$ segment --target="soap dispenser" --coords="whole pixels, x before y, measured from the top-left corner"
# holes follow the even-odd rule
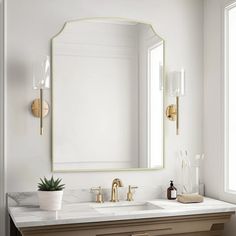
[[[177,190],[174,186],[173,181],[170,181],[170,186],[167,190],[167,198],[170,200],[175,200],[177,197]]]

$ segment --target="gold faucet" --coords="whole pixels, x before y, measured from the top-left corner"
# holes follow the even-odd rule
[[[118,187],[123,187],[123,184],[121,180],[117,178],[115,179],[114,179],[112,183],[111,196],[111,202],[117,202],[119,201],[118,196]]]

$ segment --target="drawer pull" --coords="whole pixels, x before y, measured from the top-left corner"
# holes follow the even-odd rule
[[[147,233],[140,233],[136,234],[132,234],[131,236],[149,236],[149,234]]]

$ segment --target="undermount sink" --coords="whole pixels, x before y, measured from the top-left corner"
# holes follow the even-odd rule
[[[113,205],[109,205],[96,207],[95,208],[98,212],[103,213],[124,213],[135,212],[146,211],[162,209],[161,207],[154,205],[148,202],[144,202],[146,203],[140,203],[124,204],[124,205],[117,203]]]

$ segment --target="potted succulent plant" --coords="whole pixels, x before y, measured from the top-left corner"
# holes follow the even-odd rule
[[[62,203],[63,190],[65,187],[65,185],[60,183],[62,179],[58,179],[60,178],[54,180],[54,178],[52,175],[51,179],[48,179],[44,177],[44,179],[39,178],[41,179],[39,180],[42,182],[38,183],[38,196],[40,208],[44,210],[52,211],[56,211],[61,209]]]

